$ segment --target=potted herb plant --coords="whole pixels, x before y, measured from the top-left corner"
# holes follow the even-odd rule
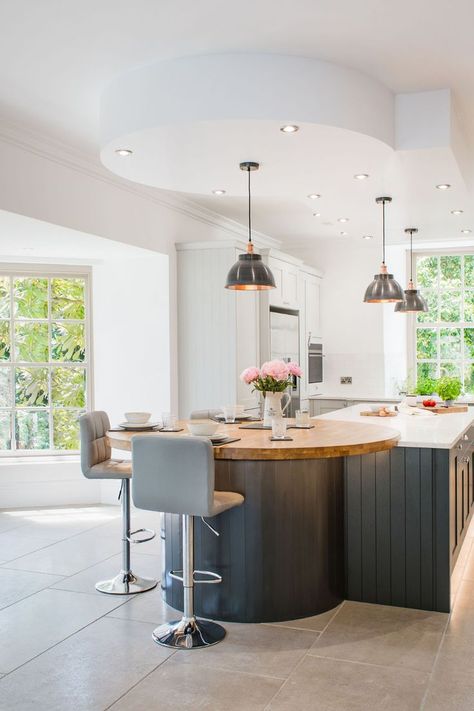
[[[451,406],[461,393],[462,389],[461,381],[458,378],[447,376],[439,378],[436,384],[436,391],[447,407]]]

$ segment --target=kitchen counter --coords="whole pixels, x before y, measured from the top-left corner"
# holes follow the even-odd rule
[[[376,398],[373,396],[368,395],[360,396],[342,391],[339,393],[330,395],[321,393],[307,397],[310,400],[343,400],[367,402],[378,403],[387,403],[398,402],[403,398],[400,396],[385,396],[380,398]]]
[[[349,429],[344,422],[319,420],[312,429],[289,429],[292,441],[270,442],[271,430],[241,429],[238,424],[218,426],[220,431],[240,441],[213,447],[216,489],[241,493],[245,500],[243,504],[212,519],[212,524],[220,534],[215,537],[197,516],[194,521],[195,569],[213,571],[223,576],[220,585],[197,585],[195,589],[195,610],[202,617],[239,622],[277,622],[315,615],[335,607],[344,599],[345,589],[344,563],[344,465],[346,457],[383,455],[396,447],[399,435],[388,423],[385,427],[368,422],[354,423]],[[174,608],[183,609],[183,586],[169,575],[171,569],[181,567],[180,516],[166,513],[162,516],[161,539],[164,550],[161,586],[164,600]],[[107,433],[111,447],[129,450],[135,433],[111,431]],[[183,420],[183,431],[172,436],[179,438],[188,433]],[[153,432],[145,435],[159,439],[165,434]]]
[[[440,449],[451,449],[455,444],[467,431],[474,422],[474,408],[466,413],[447,414],[437,415],[428,412],[417,415],[408,415],[400,413],[394,418],[368,417],[359,415],[361,411],[367,410],[367,405],[362,404],[349,407],[312,418],[312,421],[327,422],[347,422],[358,424],[369,421],[374,426],[390,427],[398,431],[400,437],[397,447],[414,447]],[[379,403],[376,399],[373,404]]]
[[[349,429],[336,420],[333,422],[321,421],[312,429],[288,429],[287,434],[293,439],[289,441],[270,441],[271,430],[244,429],[237,424],[228,425],[221,424],[218,431],[224,433],[233,438],[240,438],[236,442],[214,447],[214,459],[219,460],[298,460],[340,457],[386,450],[396,446],[400,434],[391,427],[391,420],[385,420],[385,427],[380,427],[380,423],[374,424],[366,419]],[[108,433],[109,444],[117,449],[131,450],[131,439],[138,433],[127,431],[113,431]],[[179,423],[183,431],[172,436],[190,435],[186,428],[186,420]],[[141,435],[163,437],[159,432],[142,432]],[[291,424],[295,421],[289,419],[287,423]]]

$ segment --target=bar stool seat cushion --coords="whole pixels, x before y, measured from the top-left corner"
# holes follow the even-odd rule
[[[90,467],[88,475],[88,478],[93,479],[118,479],[116,480],[132,478],[132,461],[122,460],[108,459]]]
[[[217,515],[231,508],[242,505],[244,501],[244,497],[240,493],[225,491],[214,491],[214,499],[212,507],[212,511],[209,515],[212,517]]]

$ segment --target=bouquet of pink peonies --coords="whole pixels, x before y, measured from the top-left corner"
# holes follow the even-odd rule
[[[302,373],[300,366],[296,363],[292,362],[285,362],[281,360],[273,360],[263,364],[260,369],[254,366],[247,368],[241,373],[240,378],[244,382],[253,386],[254,389],[262,392],[283,392],[293,384],[293,376],[301,377]]]

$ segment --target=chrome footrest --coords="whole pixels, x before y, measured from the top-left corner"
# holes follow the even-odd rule
[[[193,584],[217,584],[222,582],[222,576],[216,573],[210,571],[194,570],[193,573]],[[168,575],[173,579],[178,581],[183,582],[183,570],[176,570],[178,571],[171,570]],[[212,579],[203,580],[194,578],[196,574],[204,576],[207,576]]]
[[[156,533],[154,530],[146,528],[140,528],[130,532],[130,536],[126,537],[128,541],[133,544],[139,544],[147,542],[152,540],[156,537]],[[147,533],[152,534],[146,537],[135,539],[131,537],[140,533]]]

